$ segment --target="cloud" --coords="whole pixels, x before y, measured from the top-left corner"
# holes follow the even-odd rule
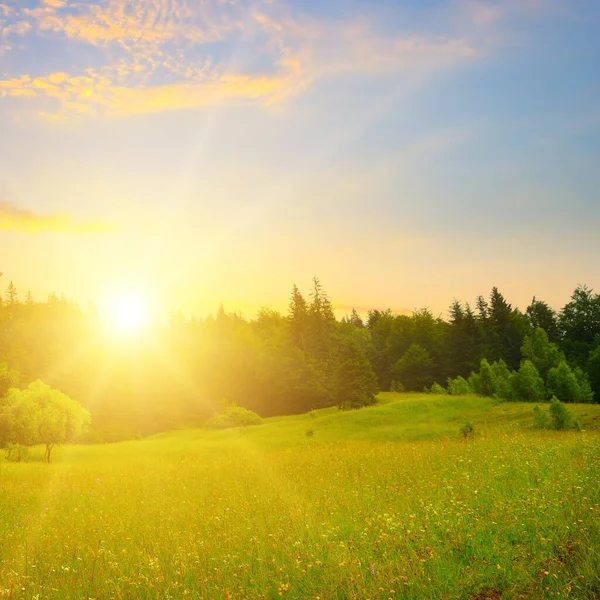
[[[101,222],[79,223],[74,222],[70,217],[63,215],[41,215],[35,212],[17,207],[13,203],[0,201],[0,229],[23,231],[29,233],[35,233],[41,231],[70,232],[82,233],[89,232],[104,232],[114,229],[109,225]]]
[[[391,77],[412,70],[428,71],[452,66],[478,54],[465,38],[419,35],[380,35],[376,27],[366,19],[322,22],[300,15],[291,15],[283,5],[269,0],[99,0],[85,3],[44,0],[36,6],[16,12],[10,25],[24,34],[26,28],[40,35],[62,39],[67,46],[74,40],[94,46],[100,58],[93,64],[77,68],[67,63],[61,71],[37,74],[18,74],[0,81],[0,97],[37,99],[35,106],[43,116],[62,117],[77,114],[100,115],[119,115],[194,108],[242,102],[266,106],[279,102],[305,89],[317,80],[348,76]]]

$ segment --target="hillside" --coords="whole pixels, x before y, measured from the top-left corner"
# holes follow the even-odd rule
[[[162,434],[144,440],[94,446],[67,446],[57,450],[55,464],[38,463],[42,450],[27,463],[0,463],[0,597],[72,600],[83,598],[183,598],[232,600],[255,599],[384,600],[391,598],[457,600],[556,598],[597,599],[600,593],[600,518],[600,434],[600,405],[569,406],[582,422],[584,432],[536,432],[529,429],[533,406],[475,397],[442,397],[384,393],[374,407],[347,412],[328,409],[300,416],[269,419],[257,427],[216,432],[200,428]],[[461,439],[457,431],[469,419],[478,434],[472,442]]]

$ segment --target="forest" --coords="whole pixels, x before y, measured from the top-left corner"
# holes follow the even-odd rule
[[[27,293],[23,295],[10,282],[0,300],[0,399],[12,388],[24,389],[38,379],[81,404],[91,415],[91,425],[83,441],[102,442],[130,439],[170,429],[199,424],[225,404],[242,406],[264,416],[297,414],[324,407],[357,408],[372,403],[378,391],[411,391],[458,394],[471,393],[511,400],[543,401],[555,397],[564,402],[593,402],[600,399],[600,296],[585,286],[577,286],[567,304],[556,312],[545,302],[534,297],[524,311],[512,306],[496,287],[472,304],[453,300],[444,319],[425,308],[408,315],[373,309],[363,318],[355,311],[340,320],[335,317],[333,305],[319,279],[315,277],[307,293],[293,285],[287,314],[263,308],[252,320],[221,306],[216,314],[203,318],[172,314],[166,322],[152,324],[143,335],[117,343],[107,333],[98,310],[91,306],[85,310],[55,293],[40,302]]]

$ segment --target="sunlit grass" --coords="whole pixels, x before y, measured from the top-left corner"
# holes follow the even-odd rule
[[[527,429],[532,405],[498,404],[491,400],[385,395],[377,406],[356,412],[318,411],[314,414],[268,420],[262,425],[242,431],[191,430],[160,435],[148,440],[101,446],[66,447],[57,452],[55,465],[0,463],[0,594],[14,598],[337,598],[486,598],[597,598],[600,593],[600,483],[600,435],[589,427],[600,414],[600,406],[575,407],[588,431],[581,434],[535,433]],[[464,420],[471,420],[480,434],[472,443],[455,437]]]

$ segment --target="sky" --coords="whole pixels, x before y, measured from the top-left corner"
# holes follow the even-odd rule
[[[125,291],[143,294],[156,310],[205,315],[223,305],[252,317],[263,306],[285,311],[294,282],[307,295],[314,275],[321,279],[339,314],[388,307],[400,312],[426,307],[444,317],[453,298],[470,302],[496,285],[509,302],[524,309],[534,295],[559,309],[579,283],[600,290],[600,2],[593,0],[0,0],[0,253],[1,289],[12,280],[23,295],[29,288],[38,300],[54,291],[84,305]]]

